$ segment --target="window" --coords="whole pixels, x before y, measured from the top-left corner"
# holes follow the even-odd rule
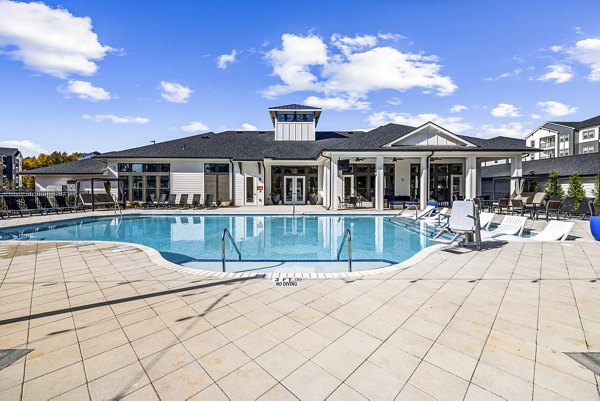
[[[278,114],[277,117],[277,121],[280,122],[285,122],[285,115],[283,114]]]
[[[150,198],[157,199],[160,193],[168,194],[170,189],[170,164],[150,163],[118,163],[119,178],[123,183],[123,197],[125,201],[134,201],[143,202]]]
[[[143,165],[140,163],[135,163],[131,165],[132,167],[131,171],[135,173],[141,173],[143,170]]]
[[[313,114],[308,114],[306,115],[305,116],[305,121],[308,122],[313,122],[314,117]]]
[[[121,172],[131,172],[131,164],[129,163],[119,163],[118,166],[118,171]]]
[[[595,137],[595,129],[590,129],[592,130],[587,130],[582,132],[582,138],[583,140],[594,139]]]
[[[297,114],[296,117],[296,121],[301,122],[305,121],[304,120],[304,115],[302,114]]]
[[[531,140],[530,143],[530,147],[535,147],[535,140]]]
[[[291,122],[293,122],[295,118],[295,115],[293,114],[287,114],[286,121]]]
[[[595,151],[595,146],[593,145],[587,145],[589,146],[585,146],[582,148],[582,152],[583,154],[594,153]]]
[[[228,173],[229,171],[229,164],[225,163],[205,163],[204,166],[204,172],[207,173]]]

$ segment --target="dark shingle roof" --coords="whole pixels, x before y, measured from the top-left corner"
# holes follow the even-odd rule
[[[300,110],[321,110],[321,108],[303,105],[297,104],[290,104],[288,105],[284,105],[280,106],[270,107],[269,110],[279,109]]]
[[[89,158],[60,164],[29,170],[22,172],[23,175],[63,175],[94,174],[101,175],[106,171],[107,165],[105,161],[99,159]]]
[[[529,175],[532,171],[535,174],[548,174],[551,170],[556,170],[560,176],[564,177],[569,176],[576,170],[581,176],[592,176],[597,174],[600,170],[600,153],[591,153],[593,154],[577,155],[526,161],[523,162],[523,176]],[[510,176],[510,164],[499,164],[482,167],[482,177],[506,177]]]
[[[17,148],[10,148],[0,147],[0,154],[3,155],[11,155],[11,156],[15,155],[20,152],[19,151]]]
[[[575,129],[580,129],[588,127],[600,125],[600,115],[580,122],[550,122],[553,123],[571,127]]]

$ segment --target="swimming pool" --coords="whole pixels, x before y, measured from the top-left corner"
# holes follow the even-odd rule
[[[11,228],[0,229],[0,239],[92,241],[96,240],[137,243],[154,248],[168,261],[188,267],[221,272],[221,237],[225,228],[229,230],[241,253],[241,262],[230,240],[225,240],[226,271],[295,272],[342,272],[348,270],[347,242],[343,246],[339,261],[337,254],[346,229],[352,233],[352,271],[379,268],[402,262],[430,245],[431,229],[423,225],[406,226],[392,222],[386,216],[360,215],[317,215],[287,216],[265,215],[140,215],[120,217],[91,217]]]

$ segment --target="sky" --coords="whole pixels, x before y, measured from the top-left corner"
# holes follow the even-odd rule
[[[389,123],[417,126],[431,120],[455,133],[480,137],[507,136],[521,138],[546,121],[577,121],[600,115],[600,23],[600,1],[591,1],[416,1],[304,1],[298,4],[280,1],[63,1],[21,2],[0,0],[0,146],[17,146],[26,155],[55,151],[82,152],[119,150],[211,131],[273,129],[266,108],[295,102],[325,108],[317,130],[367,130]]]

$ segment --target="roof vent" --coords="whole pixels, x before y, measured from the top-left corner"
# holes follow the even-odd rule
[[[257,133],[262,134],[266,134],[266,132],[264,131],[260,131]]]
[[[202,137],[201,135],[201,139],[207,139],[211,138],[207,135],[203,135]]]
[[[236,131],[237,134],[241,134],[244,132],[242,131]]]

